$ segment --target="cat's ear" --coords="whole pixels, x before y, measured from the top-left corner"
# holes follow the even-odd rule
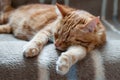
[[[73,9],[66,6],[64,6],[60,4],[56,3],[57,8],[58,8],[61,13],[63,17],[70,11],[73,10]]]
[[[95,28],[99,22],[99,20],[100,22],[99,17],[95,17],[95,18],[85,25],[85,31],[88,32],[94,32]]]

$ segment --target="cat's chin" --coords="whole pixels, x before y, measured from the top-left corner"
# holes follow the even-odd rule
[[[66,49],[56,47],[56,50],[62,51],[66,51]]]

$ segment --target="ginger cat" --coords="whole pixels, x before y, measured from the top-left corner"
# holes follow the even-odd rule
[[[5,22],[1,20],[8,20],[8,22],[9,23],[0,25],[0,33],[10,33],[12,32],[14,36],[20,39],[26,40],[30,40],[29,41],[24,47],[23,54],[24,52],[25,57],[33,57],[38,55],[46,43],[48,42],[49,38],[49,37],[53,36],[54,38],[54,43],[57,49],[59,50],[66,51],[62,53],[61,54],[61,55],[56,62],[56,69],[59,74],[63,75],[67,73],[72,65],[76,63],[78,60],[82,60],[87,54],[89,52],[95,48],[99,46],[104,44],[106,40],[105,28],[104,27],[99,19],[99,17],[96,17],[91,14],[87,12],[82,10],[78,10],[68,7],[59,4],[53,5],[33,4],[30,5],[22,6],[17,9],[11,11],[5,12],[7,13],[2,14],[3,18],[5,17],[5,19],[0,19],[0,21]],[[10,14],[7,14],[7,19],[6,16],[3,14],[5,14],[8,13]]]

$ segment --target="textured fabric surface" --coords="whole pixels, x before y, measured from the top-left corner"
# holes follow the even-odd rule
[[[59,76],[61,75],[56,74],[55,67],[55,63],[58,57],[58,55],[53,44],[50,44],[44,48],[44,49],[38,57],[32,58],[27,58],[23,57],[22,50],[23,45],[24,45],[28,42],[21,41],[17,42],[19,41],[11,41],[5,42],[7,41],[2,41],[1,43],[0,41],[0,46],[3,46],[1,47],[0,48],[0,73],[3,73],[1,74],[0,75],[0,80],[17,80],[15,79],[20,80],[38,80],[38,79],[41,80],[41,78],[39,79],[39,78],[43,72],[42,73],[40,69],[45,67],[49,72],[50,70],[50,76],[51,80],[67,80],[67,78],[71,78],[68,80],[74,80],[77,76],[78,72],[76,67],[79,67],[79,65],[77,66],[73,66],[70,72],[70,74],[63,76]],[[93,66],[88,62],[91,62],[90,59],[86,59],[87,60],[85,61],[89,63],[84,63],[84,64]],[[89,73],[87,74],[90,76],[92,76],[93,73]],[[91,72],[92,72],[93,67],[89,67],[91,68]],[[90,79],[88,80],[92,80],[94,79]],[[45,66],[43,67],[40,66]]]
[[[14,36],[10,34],[0,34],[0,41],[22,41],[18,39],[16,38],[14,38]]]
[[[0,80],[119,80],[120,78],[120,45],[120,41],[116,40],[112,41],[108,41],[105,46],[99,49],[98,51],[96,50],[88,54],[83,60],[78,62],[70,69],[69,73],[63,76],[57,74],[55,70],[56,61],[58,57],[61,52],[55,50],[55,48],[53,44],[48,44],[43,50],[38,57],[32,58],[25,58],[23,55],[22,50],[23,44],[24,46],[27,42],[15,39],[11,36],[10,35],[5,35],[4,37],[0,38]],[[8,41],[2,40],[5,37],[8,39],[9,36],[10,41],[9,39]]]

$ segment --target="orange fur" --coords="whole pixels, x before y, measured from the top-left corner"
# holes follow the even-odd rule
[[[98,17],[96,17],[91,14],[87,12],[82,10],[78,10],[71,8],[67,7],[57,4],[57,8],[53,5],[33,4],[30,5],[22,6],[15,10],[11,10],[5,19],[7,19],[9,20],[7,24],[1,25],[0,26],[0,33],[8,33],[12,32],[14,36],[20,39],[27,40],[31,40],[24,46],[24,50],[23,51],[25,56],[28,57],[33,57],[39,54],[44,45],[48,42],[50,36],[54,36],[55,40],[54,39],[54,43],[57,49],[62,50],[67,50],[66,52],[62,53],[57,62],[56,71],[61,74],[66,74],[69,70],[69,68],[79,60],[83,59],[86,55],[87,52],[89,52],[95,48],[99,46],[104,44],[106,40],[105,28],[104,27],[100,21]],[[7,14],[8,12],[4,13]],[[0,21],[3,22],[5,21]]]
[[[76,11],[68,12],[66,15],[61,21],[62,22],[58,25],[58,29],[55,34],[56,43],[55,44],[60,48],[58,49],[63,49],[67,48],[72,45],[81,45],[87,48],[88,52],[92,50],[96,47],[101,45],[105,43],[106,40],[105,29],[104,27],[98,18],[96,17],[85,11],[79,10],[74,10]],[[97,18],[98,20],[99,21],[95,24],[93,23],[91,21]],[[90,27],[92,26],[92,25],[90,25],[91,22],[93,25],[93,26],[94,27]],[[93,31],[91,31],[89,30],[92,28]]]

